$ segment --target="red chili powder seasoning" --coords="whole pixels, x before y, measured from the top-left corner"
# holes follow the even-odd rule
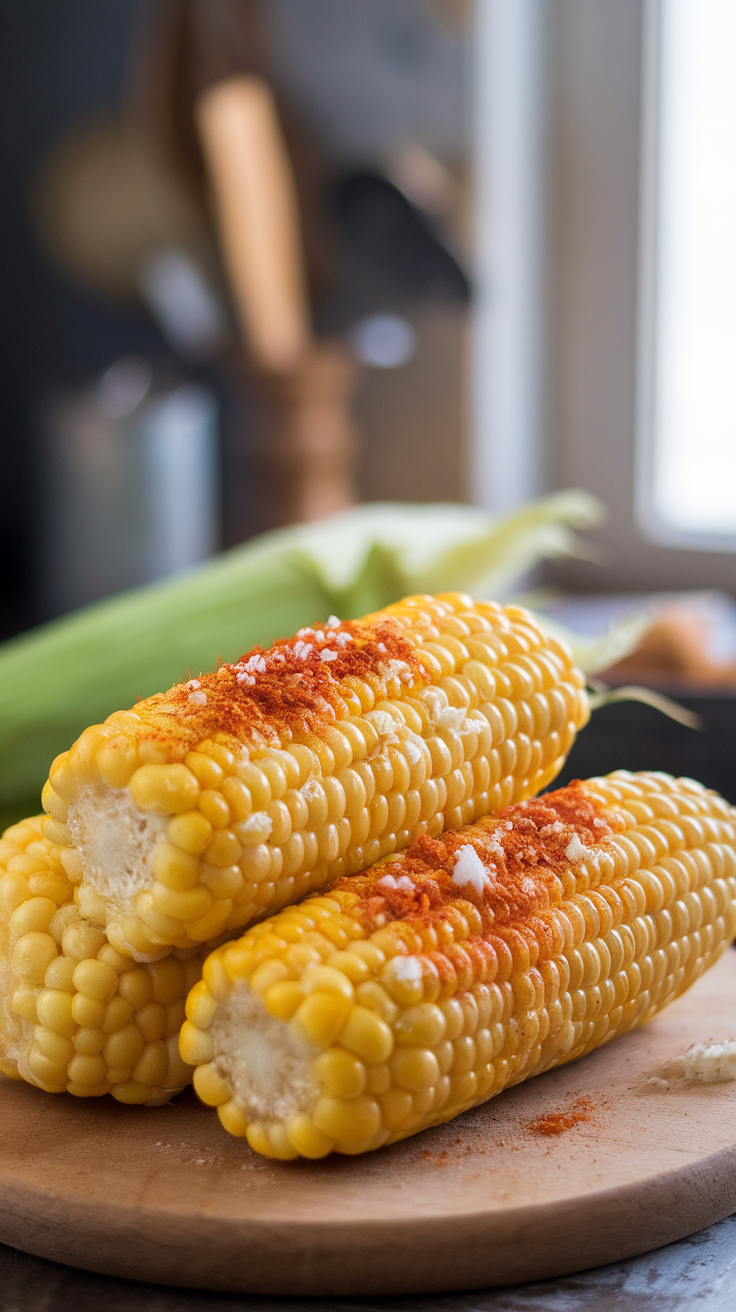
[[[352,911],[368,932],[394,921],[406,922],[429,944],[434,931],[455,921],[460,903],[471,935],[462,935],[462,949],[479,957],[524,957],[519,936],[525,940],[532,964],[561,950],[549,918],[540,914],[559,904],[565,895],[565,883],[575,863],[574,853],[600,845],[612,834],[617,821],[587,794],[579,780],[539,798],[509,806],[463,830],[446,832],[439,838],[421,837],[406,853],[388,858],[364,874],[338,880],[334,887],[360,893],[360,901]],[[470,874],[467,881],[458,878],[461,857]],[[479,972],[477,978],[494,978],[495,969],[487,975]]]
[[[221,665],[216,672],[200,675],[138,704],[137,709],[143,718],[140,737],[167,743],[173,752],[184,757],[194,743],[223,733],[239,744],[259,747],[289,743],[295,735],[309,734],[349,715],[361,715],[364,711],[356,691],[350,687],[351,677],[365,682],[380,697],[385,680],[394,677],[408,687],[426,686],[428,679],[414,646],[394,619],[371,622],[331,622],[300,630],[296,637],[279,640],[266,649],[258,646],[235,662]]]
[[[524,1128],[530,1133],[545,1137],[558,1136],[584,1122],[590,1121],[595,1111],[595,1105],[589,1097],[580,1097],[565,1111],[551,1113],[531,1120],[525,1124]]]

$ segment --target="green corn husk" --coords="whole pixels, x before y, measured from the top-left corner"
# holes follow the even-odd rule
[[[124,593],[47,624],[0,645],[0,824],[39,810],[39,794],[53,757],[67,748],[86,726],[190,675],[214,668],[219,660],[233,661],[257,643],[265,645],[333,612],[345,620],[376,610],[410,593],[466,590],[482,598],[507,596],[512,583],[540,559],[562,554],[585,555],[585,548],[572,531],[600,521],[600,506],[586,492],[570,491],[550,496],[504,518],[465,505],[365,505],[320,523],[274,531],[231,550],[182,575]]]

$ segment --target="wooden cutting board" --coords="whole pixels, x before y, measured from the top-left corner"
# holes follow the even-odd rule
[[[227,1137],[214,1115],[189,1093],[159,1109],[126,1108],[107,1098],[89,1101],[49,1095],[6,1079],[0,1083],[0,1240],[30,1252],[94,1271],[174,1285],[281,1295],[349,1295],[438,1291],[519,1282],[567,1273],[630,1256],[684,1237],[736,1211],[736,1083],[664,1087],[646,1082],[693,1042],[736,1037],[736,952],[729,951],[717,966],[651,1024],[581,1060],[511,1090],[456,1121],[365,1157],[275,1163],[254,1155],[245,1142]],[[578,1121],[558,1134],[539,1133],[561,1124],[542,1120],[571,1110]]]

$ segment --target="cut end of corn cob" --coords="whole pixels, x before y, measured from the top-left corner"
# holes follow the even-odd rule
[[[223,1126],[267,1156],[285,1159],[370,1150],[451,1118],[517,1082],[575,1058],[647,1021],[717,959],[736,933],[736,809],[693,781],[620,771],[526,801],[440,839],[422,838],[404,856],[396,856],[250,929],[238,942],[219,947],[205,962],[202,981],[190,992],[180,1041],[183,1058],[197,1065],[193,1083],[202,1101],[216,1107]]]
[[[199,979],[207,947],[141,966],[112,947],[102,927],[83,916],[74,900],[74,889],[63,867],[60,848],[42,836],[40,815],[9,828],[0,839],[0,1069],[11,1078],[23,1079],[48,1092],[69,1092],[78,1096],[99,1096],[109,1092],[121,1102],[159,1105],[190,1083],[193,1069],[180,1058],[178,1040],[187,993]]]
[[[112,946],[140,961],[152,961],[174,946],[182,949],[242,928],[259,917],[409,845],[423,835],[433,836],[539,791],[555,776],[589,711],[583,678],[563,645],[545,635],[524,610],[451,595],[409,598],[359,622],[330,621],[158,695],[89,729],[54,763],[41,800],[48,814],[43,833],[63,850],[62,859],[84,914],[105,928]]]

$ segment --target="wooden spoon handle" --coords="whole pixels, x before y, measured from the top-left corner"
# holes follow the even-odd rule
[[[214,195],[223,254],[241,324],[255,366],[267,372],[286,373],[304,356],[311,340],[305,274],[295,185],[272,94],[265,80],[255,75],[243,75],[222,81],[202,92],[195,105],[196,121]]]

